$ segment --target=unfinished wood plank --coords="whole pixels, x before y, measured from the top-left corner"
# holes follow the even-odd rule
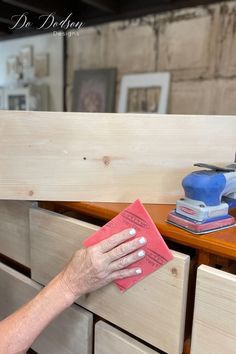
[[[0,203],[0,253],[30,268],[29,256],[30,258],[29,231],[29,208],[35,204],[33,202],[19,201],[5,201],[1,200]]]
[[[236,276],[204,265],[203,265],[198,268],[196,290],[194,316],[192,337],[191,350],[191,354],[207,354],[211,353],[218,354],[228,353],[232,354],[236,354]]]
[[[31,275],[34,280],[44,285],[48,283],[63,267],[67,261],[71,258],[76,250],[82,247],[82,241],[100,228],[97,226],[68,217],[38,208],[34,211],[32,208],[30,211],[30,238],[31,248],[30,252],[31,256]]]
[[[233,162],[236,148],[235,138],[236,134],[236,116],[186,116],[139,114],[108,114],[86,113],[44,112],[25,112],[3,111],[0,114],[0,199],[49,200],[132,202],[137,198],[147,203],[175,203],[177,198],[183,194],[181,183],[184,176],[193,170],[193,163],[198,162],[226,165]],[[220,140],[228,143],[219,144]]]
[[[32,345],[32,349],[36,351],[39,354],[51,353],[49,354],[76,354],[80,353],[87,354],[92,354],[92,346],[93,318],[92,314],[76,305],[72,305],[54,320],[41,334]],[[13,270],[0,262],[0,320],[6,317],[32,298],[40,291],[41,286],[35,282],[21,274]]]
[[[184,330],[189,264],[189,256],[174,252],[174,259],[159,270],[153,273],[123,294],[112,284],[78,299],[77,303],[140,338],[169,354],[182,354]],[[82,247],[83,240],[99,228],[98,227],[81,221],[38,208],[30,210],[31,267],[32,271],[32,278],[41,283],[45,284],[60,271],[76,250]]]
[[[95,354],[118,354],[122,353],[129,354],[156,354],[159,352],[150,348],[134,339],[130,336],[124,333],[103,321],[96,322],[95,331]]]

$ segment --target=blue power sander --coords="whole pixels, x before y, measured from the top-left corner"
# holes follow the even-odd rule
[[[203,170],[193,172],[185,177],[182,182],[185,193],[185,197],[177,201],[175,210],[174,210],[168,215],[167,222],[186,230],[195,234],[202,234],[212,232],[220,229],[232,227],[236,224],[235,218],[229,214],[229,209],[236,208],[236,163],[222,168],[217,166],[200,163],[193,165],[204,168]]]

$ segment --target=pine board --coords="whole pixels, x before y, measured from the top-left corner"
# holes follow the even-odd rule
[[[98,321],[95,326],[95,354],[118,354],[122,353],[129,354],[156,354],[160,352],[150,349],[149,347],[132,338],[132,337],[124,333],[110,325],[102,321]]]
[[[193,162],[203,162],[225,165],[233,162],[236,148],[235,138],[236,134],[236,116],[189,116],[134,114],[113,114],[49,112],[26,112],[0,111],[0,199],[47,200],[110,202],[132,202],[138,198],[147,203],[173,203],[183,194],[181,183],[184,176],[193,170]]]
[[[228,273],[203,265],[198,268],[197,279],[195,302],[194,316],[191,349],[191,354],[236,354],[236,275]]]
[[[22,201],[4,200],[0,200],[0,253],[16,261],[25,266],[30,267],[30,255],[29,232],[29,208],[33,206],[33,202]]]

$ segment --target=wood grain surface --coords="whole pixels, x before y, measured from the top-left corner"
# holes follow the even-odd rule
[[[228,273],[203,265],[198,268],[196,291],[194,317],[191,350],[191,354],[236,354],[236,275]]]
[[[0,199],[84,201],[121,202],[132,202],[138,198],[147,203],[174,203],[183,193],[181,183],[184,176],[193,170],[193,162],[207,162],[213,164],[225,165],[233,162],[236,148],[235,138],[236,134],[236,116],[187,116],[140,114],[113,114],[46,112],[24,112],[2,111],[0,115]]]
[[[95,326],[95,354],[119,354],[123,353],[128,354],[156,354],[160,352],[150,349],[149,347],[139,342],[128,335],[108,324],[103,321],[98,321]]]
[[[92,354],[92,344],[93,322],[93,318],[92,314],[76,305],[72,305],[54,320],[42,333],[33,344],[31,348],[39,354]],[[35,296],[40,291],[41,286],[32,280],[6,266],[0,263],[0,320],[12,313],[25,303]]]
[[[30,267],[30,260],[29,262],[30,255],[29,232],[29,208],[33,206],[33,202],[19,201],[8,201],[0,200],[0,253],[14,260],[27,267]]]
[[[189,256],[173,251],[174,259],[157,271],[150,275],[123,294],[112,284],[78,299],[77,303],[98,315],[146,341],[169,354],[181,354],[183,347],[185,316],[189,266]],[[84,239],[98,229],[98,227],[63,215],[41,209],[30,209],[30,216],[31,262],[32,278],[40,283],[45,284],[60,271],[76,250],[81,247]]]

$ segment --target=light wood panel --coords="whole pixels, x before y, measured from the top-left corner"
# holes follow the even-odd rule
[[[30,268],[29,259],[30,255],[29,234],[29,208],[33,206],[33,202],[19,201],[8,201],[0,200],[0,253],[5,255],[14,260]]]
[[[92,314],[76,305],[73,305],[60,315],[47,327],[33,344],[31,348],[39,354],[76,354],[80,353],[87,354],[92,354],[92,334],[93,318]],[[13,312],[36,295],[41,288],[41,286],[35,282],[10,268],[0,263],[0,319],[4,318]]]
[[[236,116],[189,116],[130,114],[115,114],[40,112],[24,112],[2,111],[0,115],[0,199],[51,200],[131,202],[138,198],[147,203],[175,203],[177,198],[182,195],[181,181],[185,175],[193,170],[193,162],[205,162],[225,165],[233,162],[236,148],[235,138],[236,134]],[[218,141],[228,142],[223,144]]]
[[[129,354],[156,354],[159,352],[151,349],[145,345],[134,339],[128,335],[108,324],[103,321],[96,322],[95,331],[95,354],[118,354],[122,353]]]
[[[203,265],[198,268],[196,290],[194,316],[191,349],[191,354],[236,354],[236,275],[228,273]]]
[[[77,302],[82,306],[159,348],[171,354],[182,353],[188,279],[189,263],[189,257],[173,251],[174,259],[159,270],[146,278],[123,294],[112,284],[95,292],[82,297]],[[90,224],[61,215],[41,209],[30,209],[30,218],[31,257],[32,277],[44,285],[62,269],[64,265],[70,258],[75,250],[82,247],[82,240],[99,228]]]
[[[30,209],[30,228],[31,258],[31,275],[34,280],[44,285],[48,283],[63,267],[67,261],[71,258],[76,250],[82,247],[82,241],[100,228],[99,227],[82,221],[71,218],[38,208],[39,209]]]

